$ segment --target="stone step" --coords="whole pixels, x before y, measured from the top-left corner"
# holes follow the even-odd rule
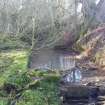
[[[105,96],[98,96],[96,100],[82,99],[74,100],[76,99],[71,99],[65,100],[67,101],[61,104],[64,105],[105,105]]]
[[[99,101],[105,101],[105,96],[98,96],[97,99]]]

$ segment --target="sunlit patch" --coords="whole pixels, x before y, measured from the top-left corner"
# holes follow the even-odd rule
[[[100,1],[101,0],[96,0],[95,4],[96,2],[96,6]]]
[[[82,9],[82,3],[79,3],[77,8],[77,12],[79,12],[80,13]]]

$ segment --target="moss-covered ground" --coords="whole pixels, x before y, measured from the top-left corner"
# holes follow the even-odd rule
[[[59,98],[58,96],[59,92],[58,88],[59,80],[59,74],[55,72],[44,71],[38,70],[32,70],[32,71],[27,69],[27,51],[11,51],[7,52],[1,52],[0,55],[0,105],[59,105]]]

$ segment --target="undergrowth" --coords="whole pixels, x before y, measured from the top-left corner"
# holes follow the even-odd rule
[[[59,74],[55,72],[44,71],[38,70],[27,70],[27,66],[26,68],[27,62],[27,52],[23,51],[13,51],[9,52],[2,52],[0,55],[0,56],[3,60],[0,61],[0,98],[0,105],[59,105],[59,100],[58,93],[59,95],[58,86],[59,78]],[[5,67],[2,67],[2,63],[4,66]],[[3,64],[6,64],[6,67],[5,65]]]

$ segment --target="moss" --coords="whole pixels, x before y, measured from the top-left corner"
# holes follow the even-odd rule
[[[3,71],[1,75],[0,73],[0,87],[4,87],[3,86],[6,88],[1,89],[0,92],[0,97],[2,97],[2,99],[0,99],[0,105],[7,105],[12,103],[16,103],[16,105],[59,105],[58,88],[59,77],[59,73],[52,71],[47,71],[35,70],[29,71],[26,69],[27,61],[27,52],[23,51],[13,51],[9,52],[4,52],[0,54],[1,57],[5,57],[12,59],[12,63],[7,67],[5,67],[4,73]],[[23,90],[17,93],[12,92],[10,93],[6,93],[5,89],[7,89],[8,87],[8,85],[4,85],[5,84],[9,84],[9,87],[14,86],[16,87],[16,90],[19,90],[25,87],[30,86],[27,89],[23,89]],[[36,84],[32,84],[35,80],[34,81],[33,77],[44,78],[44,80],[42,80]],[[6,98],[7,99],[3,99],[4,95]],[[29,84],[30,84],[32,85],[29,86]],[[18,97],[18,98],[15,97],[19,96]],[[13,99],[10,98],[12,97]],[[7,88],[6,87],[7,86]]]
[[[5,99],[0,99],[0,105],[7,105],[8,103],[9,102]]]

